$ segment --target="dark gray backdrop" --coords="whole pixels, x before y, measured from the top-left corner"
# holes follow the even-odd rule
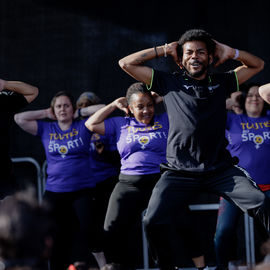
[[[21,80],[39,86],[40,93],[38,97],[27,109],[38,109],[48,107],[51,98],[58,90],[69,90],[77,98],[82,91],[94,91],[106,103],[123,94],[130,83],[135,82],[120,69],[117,62],[122,57],[137,50],[176,40],[187,29],[198,27],[204,28],[220,41],[235,47],[249,51],[263,58],[266,63],[265,70],[254,79],[266,82],[270,80],[270,70],[267,65],[270,55],[270,41],[268,29],[270,19],[268,15],[268,8],[267,1],[175,1],[84,1],[8,0],[0,0],[0,77],[4,79]],[[16,156],[32,156],[41,163],[45,160],[40,141],[15,127],[11,155]],[[170,59],[154,60],[152,64],[163,69],[172,69],[177,68]],[[235,64],[230,62],[220,69],[229,68]]]

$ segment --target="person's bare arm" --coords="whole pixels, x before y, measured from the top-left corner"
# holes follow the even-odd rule
[[[233,98],[227,98],[226,101],[226,110],[232,110],[232,107],[234,103],[232,99]]]
[[[266,102],[270,104],[270,83],[260,86],[258,90],[260,95]]]
[[[240,50],[239,52],[239,56],[236,60],[241,61],[242,65],[242,66],[236,68],[235,70],[238,78],[239,84],[240,84],[246,81],[261,71],[264,67],[264,61],[260,58],[245,51]]]
[[[119,60],[119,64],[122,69],[131,76],[137,80],[149,85],[151,84],[152,74],[152,69],[143,63],[147,61],[155,58],[164,56],[166,51],[166,56],[168,55],[172,56],[176,63],[179,64],[179,58],[178,58],[176,49],[178,45],[177,41],[172,43],[160,46],[157,46],[155,51],[155,48],[149,48],[129,55]]]
[[[47,109],[32,111],[28,111],[15,114],[14,119],[17,124],[25,131],[33,135],[37,135],[38,127],[37,120],[42,119],[48,118],[54,120],[55,120],[55,117],[50,107]]]
[[[89,118],[85,123],[85,126],[90,130],[99,134],[104,135],[105,133],[105,127],[104,120],[114,111],[118,108],[118,109],[123,110],[126,114],[128,113],[127,102],[125,97],[122,97],[117,99],[111,103],[97,111],[91,116]]]
[[[80,117],[79,116],[85,117],[89,117],[90,116],[100,109],[106,106],[105,104],[98,104],[94,105],[91,105],[87,107],[81,108],[76,110],[74,114],[74,118]],[[79,109],[80,111],[80,115],[79,114]]]
[[[226,45],[215,41],[216,43],[216,47],[215,56],[219,58],[215,66],[217,66],[223,63],[227,60],[229,59],[233,59],[241,62],[243,64],[235,69],[239,84],[243,83],[259,72],[264,68],[264,61],[260,58],[248,52],[242,50],[237,50]],[[240,53],[238,55],[237,51]]]
[[[25,97],[29,104],[31,102],[37,97],[38,93],[38,88],[29,84],[23,82],[17,81],[7,81],[0,79],[0,91],[4,90],[4,89],[19,93],[20,94],[21,94]]]

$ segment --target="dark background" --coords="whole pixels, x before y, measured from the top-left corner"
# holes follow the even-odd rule
[[[119,96],[124,95],[126,88],[135,81],[122,71],[118,65],[119,59],[135,51],[177,40],[183,32],[191,28],[202,28],[208,31],[219,41],[235,47],[249,51],[263,58],[266,63],[265,69],[253,80],[258,80],[263,83],[270,81],[270,70],[267,65],[270,58],[270,44],[269,31],[270,21],[268,1],[173,1],[89,1],[17,0],[0,0],[0,77],[9,80],[20,80],[38,86],[40,92],[37,98],[26,110],[47,108],[53,95],[60,90],[67,90],[73,93],[76,99],[82,91],[93,91],[101,98],[104,103],[109,103]],[[14,135],[11,153],[13,157],[29,156],[33,157],[41,164],[45,159],[43,149],[38,139],[22,131],[18,127],[14,127]],[[164,70],[173,70],[177,68],[171,59],[153,60],[150,64]],[[231,61],[218,69],[228,69],[235,66],[235,62]]]
[[[108,103],[125,93],[126,89],[134,80],[122,71],[118,65],[119,59],[135,51],[177,40],[183,32],[191,28],[202,28],[208,31],[219,41],[228,45],[251,52],[265,60],[265,69],[253,79],[262,83],[270,82],[270,69],[268,65],[270,58],[270,38],[269,31],[270,21],[268,1],[191,1],[172,0],[140,1],[86,1],[78,0],[74,1],[16,0],[0,0],[0,77],[7,80],[18,80],[30,83],[38,87],[40,92],[36,100],[28,106],[27,110],[47,108],[53,95],[60,90],[70,91],[76,99],[82,91],[93,91],[101,98],[104,103]],[[13,129],[11,152],[11,157],[22,157],[27,156],[35,158],[41,166],[46,158],[40,140],[24,132],[14,124]],[[216,215],[216,213],[200,214],[198,223],[202,226],[202,232],[212,231],[204,241],[206,245],[211,244],[215,225]],[[151,61],[150,65],[165,70],[173,70],[177,68],[170,58]],[[230,61],[219,68],[219,70],[227,70],[235,67],[237,62]],[[201,200],[209,202],[218,200],[210,196]],[[214,260],[212,251],[208,250],[210,261]]]

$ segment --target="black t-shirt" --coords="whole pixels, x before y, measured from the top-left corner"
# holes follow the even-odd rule
[[[227,142],[225,136],[226,114],[226,97],[232,92],[237,90],[237,79],[234,72],[223,73],[215,74],[208,76],[203,80],[195,80],[191,78],[183,73],[171,74],[154,70],[152,89],[164,97],[164,103],[168,114],[170,127],[169,131],[167,147],[167,160],[170,166],[178,170],[197,172],[201,172],[210,171],[233,163],[230,153],[226,150]]]
[[[20,94],[8,90],[0,91],[0,130],[1,128],[0,137],[0,169],[1,167],[0,179],[8,179],[10,174],[11,168],[11,161],[9,155],[10,135],[10,131],[11,125],[13,121],[14,114],[27,105],[28,103],[24,96]]]

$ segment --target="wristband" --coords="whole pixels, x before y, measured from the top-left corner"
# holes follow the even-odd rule
[[[168,44],[166,43],[165,42],[164,49],[164,57],[167,57],[167,48]]]
[[[239,50],[237,49],[235,49],[235,54],[233,58],[235,61],[239,56]]]

